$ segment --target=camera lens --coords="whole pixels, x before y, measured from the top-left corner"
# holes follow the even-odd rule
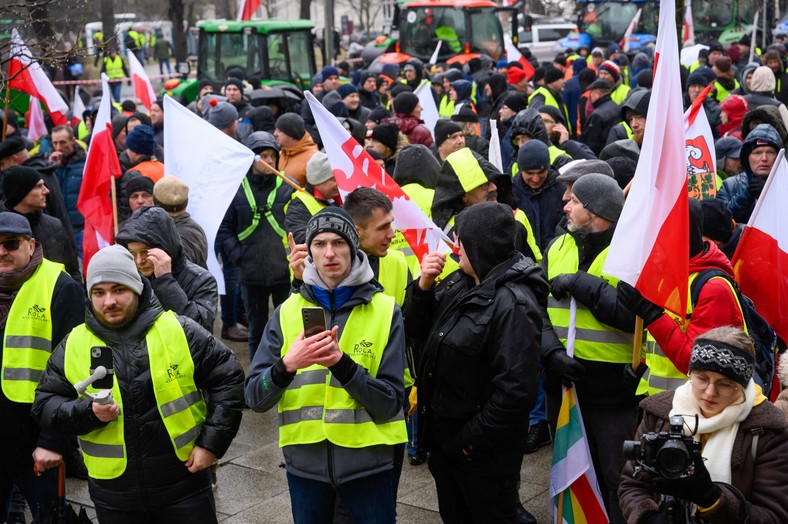
[[[641,445],[640,441],[634,440],[628,440],[623,442],[623,454],[626,460],[638,460],[640,453]]]
[[[668,440],[657,453],[656,460],[656,468],[660,475],[668,479],[678,479],[685,475],[688,469],[692,464],[691,458],[684,442],[677,440]]]

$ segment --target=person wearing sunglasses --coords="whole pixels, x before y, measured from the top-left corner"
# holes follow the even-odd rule
[[[788,424],[782,412],[769,402],[752,379],[755,361],[755,351],[752,341],[740,328],[727,326],[713,329],[695,339],[689,366],[689,380],[674,391],[668,391],[646,398],[641,404],[644,414],[636,436],[638,442],[645,433],[669,431],[668,417],[679,415],[684,419],[684,435],[692,435],[700,444],[700,453],[690,454],[692,464],[679,478],[667,479],[644,469],[636,473],[636,463],[630,460],[625,466],[619,491],[620,506],[628,523],[668,523],[668,517],[661,501],[663,495],[673,496],[703,522],[715,523],[740,522],[788,522],[788,509],[783,503],[784,486],[788,480]]]
[[[69,450],[68,441],[38,427],[31,415],[31,407],[39,379],[43,374],[50,353],[65,336],[84,319],[86,305],[82,287],[65,272],[63,265],[44,258],[42,246],[34,239],[29,222],[22,214],[3,211],[0,215],[0,326],[2,361],[0,400],[0,446],[3,451],[3,459],[0,463],[0,517],[4,522],[13,485],[17,487],[25,497],[33,515],[45,518],[57,501],[57,467]]]

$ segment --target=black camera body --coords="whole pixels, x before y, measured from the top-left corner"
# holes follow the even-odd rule
[[[670,429],[666,432],[650,432],[643,435],[640,441],[634,440],[623,442],[623,452],[626,459],[635,461],[640,468],[652,474],[668,479],[684,478],[692,474],[694,470],[694,458],[701,455],[701,444],[692,437],[683,434],[684,418],[679,415],[670,416],[669,423]]]

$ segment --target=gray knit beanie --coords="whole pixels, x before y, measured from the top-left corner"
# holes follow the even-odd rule
[[[583,176],[592,173],[600,173],[614,178],[614,173],[609,164],[601,160],[578,159],[569,163],[559,169],[559,175],[556,180],[560,183],[573,183]]]
[[[621,213],[624,203],[624,197],[623,192],[614,179],[610,176],[598,173],[590,173],[578,179],[572,186],[572,193],[583,206],[590,212],[606,220],[613,222],[617,221]]]
[[[225,129],[231,126],[233,122],[238,121],[238,111],[233,105],[225,101],[219,101],[215,98],[212,98],[209,103],[210,106],[208,111],[207,118],[208,122],[218,129]]]
[[[316,152],[308,161],[306,167],[306,178],[309,183],[314,186],[330,180],[334,177],[333,172],[326,154],[322,152]]]
[[[95,254],[90,261],[87,274],[87,284],[89,293],[94,285],[102,283],[112,283],[126,286],[139,296],[142,292],[143,284],[132,255],[125,247],[116,244],[102,249]]]

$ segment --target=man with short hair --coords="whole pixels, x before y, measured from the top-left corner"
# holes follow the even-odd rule
[[[190,215],[186,210],[188,205],[189,186],[179,178],[169,175],[164,175],[153,187],[153,203],[166,211],[174,221],[181,238],[184,253],[189,260],[202,268],[207,269],[208,244],[206,235],[203,229]]]
[[[263,412],[279,406],[279,443],[284,453],[293,517],[296,523],[326,522],[332,520],[337,494],[355,522],[395,522],[396,508],[395,477],[395,455],[407,439],[403,409],[404,400],[405,342],[402,314],[392,298],[384,294],[375,281],[365,253],[358,248],[358,234],[351,217],[344,210],[332,207],[319,211],[307,224],[306,242],[310,257],[306,259],[302,287],[275,310],[266,328],[246,381],[246,402],[254,411]],[[305,307],[318,317],[316,333],[305,333],[301,318]]]
[[[486,159],[488,159],[489,151],[489,143],[484,137],[480,136],[479,117],[475,111],[467,104],[463,104],[451,117],[451,121],[458,123],[462,128],[465,146],[471,149]]]
[[[207,330],[212,331],[217,308],[218,296],[218,288],[214,277],[206,270],[189,261],[183,253],[180,236],[171,217],[161,207],[144,207],[133,214],[115,238],[117,243],[126,247],[133,256],[138,271],[149,280],[154,293],[164,308],[183,316],[189,317]]]
[[[4,171],[2,185],[5,196],[4,205],[6,209],[24,216],[30,224],[33,233],[32,237],[38,239],[43,248],[44,255],[47,259],[64,265],[68,273],[78,282],[82,280],[76,251],[73,244],[66,235],[65,229],[59,220],[44,213],[49,192],[38,172],[30,168],[19,166],[14,166]]]
[[[225,454],[239,428],[243,409],[243,370],[230,350],[194,321],[169,311],[165,312],[154,295],[148,280],[140,276],[131,254],[119,244],[102,249],[91,259],[86,276],[91,306],[84,319],[54,351],[36,394],[33,412],[41,426],[63,434],[78,434],[89,475],[88,488],[99,521],[122,524],[158,522],[162,520],[214,524],[217,520],[208,467]],[[92,351],[96,346],[113,353],[111,403],[80,398],[74,386],[92,374]],[[90,386],[86,392],[94,394],[100,390]]]
[[[234,106],[238,113],[238,119],[243,120],[248,112],[252,107],[246,99],[244,95],[244,88],[243,83],[239,78],[231,77],[225,82],[224,91],[228,103]]]
[[[304,119],[296,113],[285,113],[277,119],[274,134],[279,146],[279,170],[297,182],[300,186],[304,186],[306,179],[306,165],[309,159],[318,151],[318,147],[305,128]]]
[[[84,218],[77,208],[77,202],[81,186],[86,157],[86,152],[76,141],[73,130],[69,125],[53,127],[50,135],[53,149],[48,160],[57,166],[54,172],[59,184],[75,237],[77,252],[82,253],[82,240],[84,225]]]
[[[0,291],[2,298],[0,321],[2,364],[0,399],[0,442],[5,453],[0,469],[0,506],[5,517],[13,485],[25,496],[34,518],[46,519],[57,500],[57,465],[69,448],[67,441],[46,429],[41,429],[30,414],[36,388],[46,366],[51,350],[84,318],[85,304],[82,287],[64,272],[64,267],[44,258],[41,245],[35,241],[30,225],[23,215],[3,211],[0,215]]]
[[[460,124],[453,121],[439,120],[435,126],[435,141],[434,143],[435,155],[439,162],[443,163],[449,155],[465,147],[465,134]]]

